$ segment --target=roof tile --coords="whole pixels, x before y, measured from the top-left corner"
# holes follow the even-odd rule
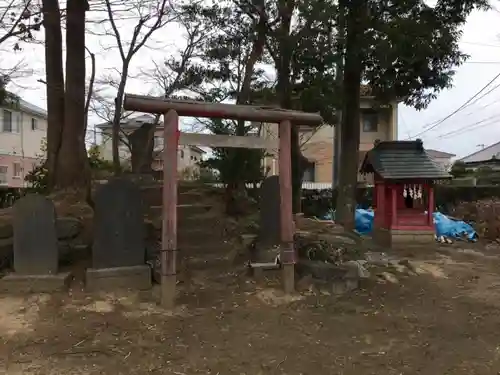
[[[383,178],[389,180],[420,179],[447,179],[452,177],[441,166],[435,163],[425,150],[420,139],[415,141],[391,141],[377,142],[372,150],[368,151],[361,166],[360,171],[362,173],[376,172]]]

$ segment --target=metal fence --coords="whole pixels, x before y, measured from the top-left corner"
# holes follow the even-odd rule
[[[332,185],[331,183],[323,183],[307,182],[303,182],[302,185],[302,189],[307,190],[320,190],[329,189],[333,186]],[[248,188],[256,188],[260,187],[260,183],[247,183],[246,186]],[[221,183],[215,183],[210,185],[217,187],[223,187],[225,186]]]

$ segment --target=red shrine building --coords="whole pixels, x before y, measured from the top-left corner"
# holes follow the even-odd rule
[[[383,246],[391,246],[399,243],[424,242],[434,241],[435,230],[432,215],[435,207],[434,192],[434,183],[439,180],[449,179],[453,177],[439,165],[434,162],[424,149],[422,140],[412,141],[376,141],[373,148],[367,152],[361,166],[360,173],[373,173],[375,186],[373,194],[374,208],[373,238]]]

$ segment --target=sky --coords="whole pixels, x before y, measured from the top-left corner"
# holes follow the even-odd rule
[[[500,73],[500,1],[494,0],[495,9],[485,12],[475,12],[471,14],[464,28],[460,44],[462,51],[470,55],[469,60],[457,69],[452,88],[442,92],[425,110],[417,111],[401,104],[398,113],[398,137],[402,140],[417,137],[423,139],[425,147],[452,153],[462,157],[494,143],[500,142],[500,76],[483,91],[467,106],[450,116],[455,111],[465,103]],[[159,94],[158,90],[149,72],[166,57],[184,47],[185,40],[182,28],[172,25],[157,32],[142,50],[132,59],[132,71],[126,87],[127,92],[137,94]],[[13,53],[7,44],[2,45],[2,59],[0,68],[7,69],[21,61],[24,65],[22,70],[9,86],[10,90],[21,96],[25,100],[46,109],[45,85],[38,80],[44,79],[44,52],[42,44],[30,44],[24,43],[20,52]],[[120,58],[113,39],[106,30],[106,26],[90,25],[87,40],[87,47],[96,54],[98,77],[115,79],[120,65]],[[135,21],[128,19],[117,22],[124,40],[130,40]],[[92,114],[89,119],[90,127],[103,121],[98,117]],[[102,19],[103,13],[88,14],[92,20]],[[111,98],[113,90],[105,89],[102,96]],[[43,40],[42,30],[36,37]],[[93,138],[92,128],[88,137]]]

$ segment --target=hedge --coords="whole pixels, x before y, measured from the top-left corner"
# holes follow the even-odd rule
[[[436,185],[435,190],[435,200],[437,208],[444,213],[448,212],[459,202],[471,202],[483,199],[491,199],[500,198],[500,185],[486,185],[466,186],[444,185]],[[305,216],[311,216],[322,217],[330,211],[335,209],[337,194],[337,190],[327,189],[322,190],[303,190],[302,195],[302,211]],[[363,187],[357,189],[357,203],[360,208],[367,208],[372,205],[373,187]]]

